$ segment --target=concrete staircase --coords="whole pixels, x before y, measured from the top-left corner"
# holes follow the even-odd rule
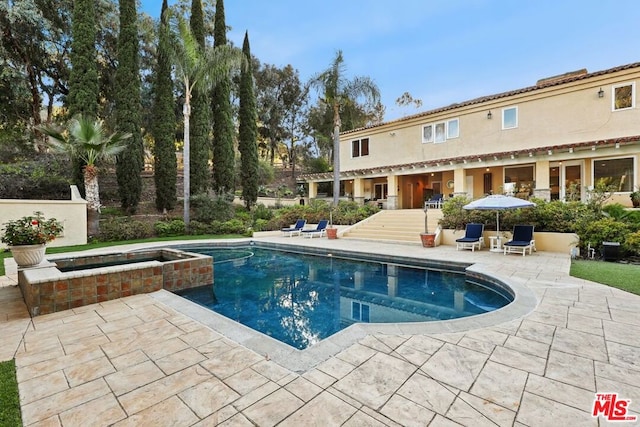
[[[403,209],[401,210],[383,210],[371,217],[351,227],[339,236],[342,238],[352,238],[374,240],[396,241],[421,243],[420,237],[420,233],[424,231],[424,212],[420,209]],[[428,216],[428,228],[430,232],[434,232],[438,226],[438,222],[442,217],[441,209],[429,209]]]

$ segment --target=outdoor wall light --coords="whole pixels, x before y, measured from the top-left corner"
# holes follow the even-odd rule
[[[487,119],[491,120],[492,118],[492,114],[490,110],[487,114]]]
[[[570,147],[569,149],[569,153],[573,153],[574,151],[573,147]]]
[[[550,157],[553,153],[552,150],[548,150],[548,154]]]
[[[515,155],[513,154],[512,153],[510,157],[512,158],[510,159],[513,159],[515,158]]]
[[[620,143],[618,142],[615,143],[615,148],[618,149],[620,148]]]
[[[604,96],[604,92],[602,88],[600,88],[598,92],[598,96],[599,98],[603,98]]]

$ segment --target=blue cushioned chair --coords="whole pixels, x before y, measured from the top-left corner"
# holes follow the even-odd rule
[[[530,255],[532,251],[536,250],[535,245],[535,241],[533,237],[534,231],[534,225],[515,225],[514,227],[512,239],[504,244],[504,254],[515,252],[516,254],[521,252],[524,257],[528,248]]]
[[[281,231],[284,237],[285,236],[292,237],[292,236],[297,235],[299,236],[306,225],[306,220],[302,219],[298,219],[293,227],[289,228],[282,228]]]
[[[480,250],[484,245],[484,239],[483,234],[484,228],[484,224],[474,223],[467,223],[465,230],[465,236],[456,240],[457,246],[457,250],[464,249],[470,249],[474,251],[476,247]]]
[[[312,238],[316,236],[318,237],[322,237],[327,234],[326,233],[326,229],[328,225],[328,221],[326,220],[320,220],[315,229],[310,229],[302,230],[301,234],[303,237],[307,237]]]

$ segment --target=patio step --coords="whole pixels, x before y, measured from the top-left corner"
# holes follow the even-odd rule
[[[420,243],[420,233],[424,231],[424,212],[420,209],[405,209],[401,210],[384,210],[369,218],[355,225],[340,236],[346,238],[352,238],[372,240],[398,241]],[[430,231],[434,231],[438,225],[439,220],[443,217],[440,209],[430,209],[428,215],[428,227]]]

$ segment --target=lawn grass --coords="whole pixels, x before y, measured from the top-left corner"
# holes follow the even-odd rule
[[[570,275],[576,277],[603,284],[640,295],[640,265],[624,264],[612,262],[585,260],[574,260],[571,264]]]
[[[59,247],[47,247],[46,254],[52,254],[70,252],[81,251],[128,244],[143,243],[150,243],[164,241],[187,240],[221,239],[225,239],[246,237],[247,236],[235,235],[185,235],[183,236],[161,237],[123,241],[109,242],[97,242],[84,245],[79,245]],[[12,256],[11,251],[7,250],[4,252],[0,252],[0,276],[5,275],[4,259]]]
[[[22,426],[18,388],[15,371],[15,362],[13,359],[5,362],[0,362],[0,426],[13,427],[18,427]]]

